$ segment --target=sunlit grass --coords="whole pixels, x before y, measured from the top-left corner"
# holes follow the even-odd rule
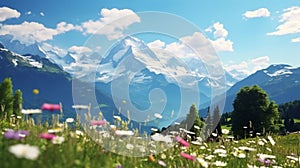
[[[2,120],[0,123],[1,130],[3,135],[0,138],[0,155],[1,167],[98,167],[176,167],[238,167],[258,167],[262,166],[269,167],[299,167],[300,143],[300,134],[292,134],[285,136],[265,136],[233,141],[225,135],[221,137],[219,142],[192,141],[188,139],[183,143],[178,141],[179,138],[173,137],[172,147],[166,147],[161,150],[161,146],[166,145],[162,142],[151,142],[153,154],[149,156],[139,157],[130,157],[116,154],[101,147],[108,144],[117,146],[119,145],[109,142],[109,138],[100,137],[98,143],[94,142],[87,134],[82,131],[78,123],[58,123],[54,126],[45,124],[36,125],[32,125],[31,122],[19,120],[10,120],[15,122],[13,123],[7,122]],[[10,147],[19,144],[26,144],[38,148],[39,152],[38,157],[33,159],[23,158],[18,158],[15,153],[10,152]],[[24,140],[12,139],[7,139],[4,133],[9,129],[16,130],[27,130],[31,134],[20,138]],[[41,134],[50,132],[54,134],[58,137],[63,137],[63,141],[53,142],[55,141],[41,138]],[[138,141],[129,141],[131,145],[125,144],[124,151],[136,150]],[[150,144],[143,144],[148,151]],[[26,156],[26,151],[19,155]],[[271,144],[273,138],[276,144]],[[95,129],[90,130],[97,134]],[[161,152],[155,153],[156,150]]]

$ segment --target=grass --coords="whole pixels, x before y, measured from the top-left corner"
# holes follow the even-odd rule
[[[9,129],[18,130],[27,130],[31,133],[22,140],[10,139],[5,138],[4,135],[0,136],[0,162],[2,168],[11,167],[49,167],[54,168],[67,167],[80,167],[87,168],[102,167],[106,168],[115,167],[129,168],[134,167],[170,167],[174,168],[189,167],[217,167],[217,165],[226,167],[235,168],[256,166],[257,167],[263,166],[268,167],[300,167],[299,163],[300,147],[300,134],[292,134],[285,136],[272,136],[273,138],[266,136],[259,137],[234,141],[225,135],[222,137],[220,142],[207,142],[186,140],[190,143],[190,147],[185,147],[173,140],[171,147],[162,142],[149,142],[153,145],[145,144],[141,144],[146,148],[145,152],[154,152],[153,156],[149,157],[148,154],[143,157],[130,157],[116,154],[106,149],[107,145],[113,146],[111,149],[115,150],[124,144],[115,142],[116,138],[121,142],[130,143],[133,147],[126,146],[121,148],[125,153],[136,152],[138,141],[125,137],[120,137],[114,136],[114,131],[107,131],[110,137],[100,136],[95,129],[90,130],[86,129],[90,136],[85,133],[81,134],[79,123],[66,123],[56,124],[53,126],[45,124],[33,125],[30,120],[26,121],[18,120],[12,117],[9,122],[2,120],[0,122],[0,127],[3,134]],[[17,144],[28,144],[32,146],[36,146],[40,152],[37,158],[32,160],[24,158],[17,158],[16,155],[10,152],[8,148]],[[58,137],[63,137],[64,141],[60,144],[53,144],[53,140],[48,140],[40,138],[40,134],[48,132],[49,129],[61,130],[54,134]],[[181,156],[181,151],[195,159],[193,161],[189,160]],[[94,137],[98,135],[97,143],[90,137]],[[123,121],[115,121],[118,128],[118,123]],[[275,144],[271,143],[274,138]]]

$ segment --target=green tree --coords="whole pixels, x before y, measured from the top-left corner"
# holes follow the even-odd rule
[[[248,131],[250,124],[254,133],[258,132],[263,133],[271,131],[275,131],[273,129],[275,125],[274,121],[278,119],[279,116],[278,111],[278,107],[275,103],[270,101],[266,92],[258,86],[254,84],[254,86],[242,88],[238,93],[235,99],[233,104],[234,110],[232,113],[232,131],[235,136],[239,137],[243,137],[246,131]]]
[[[190,108],[189,114],[188,114],[187,118],[190,118],[194,120],[193,123],[192,127],[191,127],[190,131],[194,132],[196,137],[200,137],[201,135],[201,129],[203,128],[204,124],[201,120],[199,116],[199,114],[195,104],[193,104]]]
[[[13,87],[12,83],[11,78],[5,78],[1,84],[0,87],[0,105],[1,115],[2,117],[5,111],[8,115],[11,115],[13,112]]]
[[[17,89],[19,90],[16,90],[14,95],[13,102],[13,113],[16,115],[21,115],[22,107],[23,100],[22,98],[22,94],[21,90]]]
[[[216,108],[215,106],[213,113],[213,117],[212,122],[214,131],[213,132],[218,134],[219,135],[223,134],[222,133],[220,121],[221,116],[220,113],[218,105]]]
[[[206,137],[209,137],[213,131],[213,119],[210,113],[210,108],[208,108],[207,116],[205,120],[205,131],[204,129],[205,133],[204,133]]]

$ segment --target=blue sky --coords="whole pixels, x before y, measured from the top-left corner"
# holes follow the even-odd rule
[[[196,25],[201,31],[212,43],[215,47],[225,69],[234,73],[235,70],[241,73],[249,74],[254,72],[259,69],[264,68],[271,64],[285,63],[295,66],[300,66],[300,0],[274,0],[270,1],[264,0],[246,0],[242,1],[234,0],[191,0],[187,1],[179,0],[90,0],[85,2],[81,0],[64,1],[60,0],[49,0],[45,1],[35,0],[20,1],[18,0],[1,0],[0,5],[0,35],[11,34],[17,39],[24,43],[29,44],[37,42],[49,47],[55,47],[67,51],[86,51],[82,47],[87,39],[92,36],[95,29],[94,25],[100,24],[99,20],[103,18],[102,23],[108,23],[118,15],[133,14],[146,11],[157,11],[170,13],[180,16]],[[136,18],[125,24],[120,31],[124,31],[132,24],[140,21]],[[104,35],[112,37],[120,37],[111,33]]]

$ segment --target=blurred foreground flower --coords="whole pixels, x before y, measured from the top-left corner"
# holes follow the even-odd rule
[[[158,142],[172,143],[173,141],[171,137],[171,136],[166,135],[166,136],[163,135],[159,133],[155,133],[155,134],[151,136],[151,139]]]
[[[38,114],[43,112],[39,109],[22,109],[22,114]]]
[[[57,136],[53,138],[52,141],[53,144],[62,144],[64,141],[65,140],[64,137],[58,136]]]
[[[66,121],[68,123],[73,123],[75,121],[74,118],[67,118]]]
[[[23,130],[16,131],[12,130],[9,130],[4,133],[4,137],[8,139],[12,139],[23,140],[24,138],[25,137],[29,135],[29,131]]]
[[[206,162],[203,158],[199,158],[198,156],[197,160],[201,165],[202,167],[207,168],[208,168],[209,165],[208,162]]]
[[[178,136],[174,139],[177,139],[175,140],[184,146],[187,147],[189,147],[190,144],[182,138]]]
[[[37,89],[33,89],[33,94],[37,95],[38,93],[39,95],[39,90]]]
[[[121,136],[130,136],[134,135],[134,132],[129,130],[128,131],[124,130],[116,130],[115,133],[116,135]]]
[[[159,159],[158,164],[162,166],[162,167],[166,167],[167,165],[164,161],[160,160]]]
[[[214,162],[214,165],[218,167],[224,167],[228,164],[225,162],[219,161],[215,161],[217,162]]]
[[[81,110],[82,109],[88,109],[90,107],[86,105],[73,105],[72,108]]]
[[[35,146],[31,146],[27,144],[17,144],[9,147],[9,152],[13,154],[18,158],[24,158],[32,160],[36,160],[40,153],[39,148]]]
[[[101,126],[106,125],[106,121],[104,120],[98,120],[100,121],[96,120],[92,120],[91,119],[90,124],[93,126],[97,125],[95,126]]]
[[[114,115],[113,118],[117,120],[119,123],[121,121],[121,117],[119,116]]]
[[[48,132],[49,134],[53,134],[58,133],[63,131],[63,129],[61,128],[55,128],[53,129],[49,129]]]
[[[48,140],[51,140],[55,138],[56,136],[53,134],[46,133],[42,133],[41,135],[40,133],[40,138]]]
[[[61,108],[60,104],[52,104],[44,103],[41,108],[43,110],[47,110],[52,111],[57,110],[61,110]]]
[[[187,154],[183,152],[180,153],[180,154],[182,157],[192,161],[196,160],[195,159],[195,157],[191,155]]]
[[[225,135],[229,134],[230,131],[227,129],[223,129],[221,130],[222,134],[226,134]]]
[[[275,144],[275,143],[274,139],[270,136],[267,137],[273,147]]]
[[[149,155],[148,157],[151,162],[155,162],[155,159],[153,155]]]

